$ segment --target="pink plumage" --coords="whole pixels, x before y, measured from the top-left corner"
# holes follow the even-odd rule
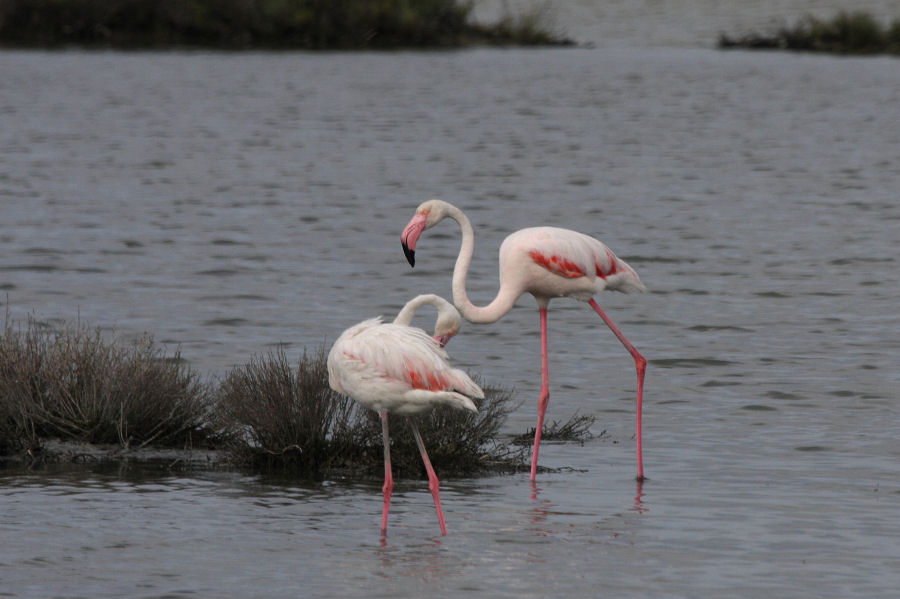
[[[384,498],[381,533],[385,535],[393,483],[390,461],[390,445],[388,427],[388,414],[413,415],[443,405],[478,412],[471,398],[482,399],[484,395],[480,387],[464,372],[451,366],[443,344],[459,330],[461,320],[457,309],[437,295],[421,295],[408,302],[393,323],[383,323],[380,317],[366,320],[345,330],[333,344],[327,360],[330,387],[379,413],[382,422],[385,468]],[[420,433],[414,421],[409,421],[426,468],[442,534],[447,534],[439,497],[439,482],[429,459]],[[416,310],[427,303],[438,308],[434,337],[410,324]]]
[[[647,290],[636,273],[624,260],[619,258],[603,243],[585,234],[565,229],[547,226],[522,229],[511,234],[502,242],[500,249],[500,261],[501,283],[522,289],[519,294],[527,292],[539,298],[570,297],[587,301],[594,295],[605,290],[629,292]]]
[[[334,344],[328,358],[329,379],[332,388],[352,398],[370,410],[407,415],[416,414],[442,404],[477,411],[470,397],[483,398],[481,390],[466,373],[451,366],[446,352],[435,339],[422,330],[415,327],[382,322],[381,318],[373,318],[348,328]]]
[[[542,381],[531,468],[531,481],[535,480],[541,432],[549,397],[547,338],[547,308],[551,298],[570,297],[588,303],[601,318],[634,358],[637,374],[636,434],[638,480],[643,480],[642,441],[641,428],[643,385],[646,361],[592,297],[606,289],[629,293],[647,290],[635,270],[611,251],[605,244],[585,234],[556,227],[536,227],[523,229],[509,235],[502,243],[499,250],[500,288],[496,297],[487,306],[475,306],[466,295],[466,278],[474,251],[474,231],[467,217],[459,208],[440,200],[431,200],[421,204],[401,235],[403,249],[411,266],[415,266],[415,248],[422,232],[448,217],[457,221],[462,231],[462,243],[454,269],[452,285],[454,303],[464,318],[474,323],[493,323],[511,310],[517,298],[526,292],[535,297],[539,307],[542,357]]]

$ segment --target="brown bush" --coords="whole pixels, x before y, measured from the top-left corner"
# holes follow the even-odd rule
[[[210,402],[208,389],[182,362],[178,353],[168,358],[148,335],[130,345],[104,339],[99,330],[94,331],[78,326],[50,330],[31,320],[24,329],[6,325],[0,341],[0,447],[39,443],[41,437],[55,437],[92,443],[117,444],[124,446],[155,444],[173,447],[199,441],[206,436]]]
[[[377,415],[331,389],[328,384],[327,353],[324,346],[312,354],[305,352],[294,369],[281,351],[255,358],[247,365],[233,369],[220,386],[217,411],[225,445],[236,461],[272,469],[285,469],[311,476],[354,471],[380,476],[383,468],[381,426]],[[465,411],[439,408],[419,417],[420,429],[434,467],[444,476],[462,476],[519,469],[524,464],[520,451],[511,451],[497,441],[497,434],[510,410],[510,392],[488,386],[478,414]],[[425,476],[418,449],[408,427],[400,425],[405,417],[391,416],[392,464],[398,476]]]

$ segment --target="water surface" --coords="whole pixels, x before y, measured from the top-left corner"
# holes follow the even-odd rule
[[[293,360],[366,317],[393,314],[414,294],[433,291],[447,296],[459,233],[449,221],[424,234],[413,271],[400,250],[399,234],[418,202],[440,196],[466,209],[478,233],[469,291],[476,304],[489,302],[497,288],[496,250],[505,235],[526,225],[555,224],[598,236],[638,270],[651,292],[638,296],[603,294],[598,300],[649,360],[645,405],[645,484],[634,483],[633,361],[589,309],[573,301],[555,301],[550,312],[551,419],[566,419],[576,411],[596,416],[595,439],[583,444],[546,444],[540,461],[559,471],[541,476],[535,489],[524,475],[443,481],[443,501],[450,535],[441,539],[425,482],[399,481],[387,539],[379,537],[380,481],[282,481],[242,473],[122,466],[4,471],[1,484],[0,592],[13,597],[378,597],[415,595],[717,597],[888,597],[900,584],[900,495],[897,433],[900,149],[900,74],[896,59],[716,51],[663,12],[643,24],[621,17],[620,24],[662,33],[625,36],[592,49],[355,54],[2,52],[0,105],[0,285],[9,319],[91,323],[126,339],[148,332],[205,376],[216,377],[257,354],[282,346]],[[527,296],[498,324],[465,327],[450,348],[455,362],[493,383],[513,387],[522,403],[504,428],[511,435],[533,426],[539,381],[538,312]],[[735,23],[772,14],[765,2],[735,8]],[[584,1],[559,16],[590,30]],[[686,2],[685,14],[705,14],[710,2]],[[596,18],[595,37],[613,26]]]

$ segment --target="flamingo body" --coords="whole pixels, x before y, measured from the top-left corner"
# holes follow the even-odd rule
[[[500,288],[496,297],[486,306],[476,306],[469,300],[466,290],[466,279],[474,251],[474,232],[469,220],[459,208],[441,200],[430,200],[420,205],[401,235],[402,247],[411,266],[415,266],[415,249],[422,232],[448,217],[456,220],[462,232],[462,243],[454,268],[452,286],[454,303],[464,318],[472,323],[493,323],[511,310],[517,298],[526,293],[534,295],[539,307],[541,339],[541,391],[538,403],[538,418],[532,455],[531,480],[535,481],[542,426],[549,399],[547,333],[547,309],[551,298],[571,297],[589,304],[634,358],[637,375],[636,430],[638,480],[643,480],[642,441],[641,428],[643,385],[646,361],[596,302],[593,296],[605,290],[613,290],[629,293],[647,290],[635,270],[613,253],[606,245],[592,237],[575,231],[554,227],[536,227],[523,229],[509,235],[502,243],[499,252]]]
[[[459,330],[461,320],[457,310],[445,300],[436,295],[421,295],[408,302],[393,323],[384,323],[380,317],[363,321],[345,330],[333,344],[327,359],[330,386],[336,391],[352,398],[365,407],[377,411],[381,418],[384,448],[385,478],[383,493],[382,534],[386,534],[387,521],[393,484],[388,426],[388,414],[413,415],[443,405],[478,412],[470,396],[481,400],[485,394],[466,373],[451,366],[443,344]],[[439,497],[439,482],[427,454],[421,435],[415,422],[409,421],[425,466],[442,534],[447,533]],[[410,324],[417,307],[430,303],[439,309],[434,338]]]
[[[603,290],[644,291],[645,287],[634,270],[627,263],[616,256],[606,245],[590,236],[570,230],[554,227],[533,227],[519,230],[509,235],[501,244],[499,256],[501,287],[518,288],[518,295],[529,292],[541,303],[547,304],[553,297],[571,297],[583,301],[588,301]]]
[[[365,407],[376,411],[408,415],[417,414],[442,404],[477,412],[475,405],[468,396],[484,397],[480,389],[463,371],[451,367],[447,353],[436,340],[420,329],[410,326],[382,322],[381,318],[372,318],[348,328],[335,342],[328,357],[329,383],[333,389],[352,398]]]

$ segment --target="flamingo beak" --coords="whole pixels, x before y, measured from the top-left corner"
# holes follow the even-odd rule
[[[415,267],[415,249],[419,237],[426,226],[427,218],[427,214],[419,213],[414,216],[402,232],[401,237],[401,242],[405,255],[411,267]]]
[[[439,344],[441,348],[445,347],[453,335],[449,334],[439,335],[433,337]]]
[[[410,250],[405,242],[402,242],[402,246],[404,251],[405,256],[411,267],[415,267],[415,250]]]

